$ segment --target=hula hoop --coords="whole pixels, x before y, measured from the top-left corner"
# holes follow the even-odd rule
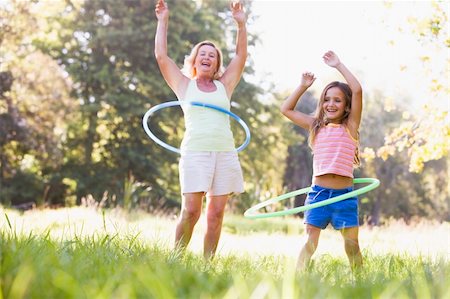
[[[363,187],[341,195],[333,197],[323,201],[290,209],[281,211],[277,211],[268,213],[257,213],[258,210],[262,208],[277,202],[283,200],[293,197],[297,195],[304,194],[310,191],[312,187],[308,187],[290,192],[268,200],[258,204],[252,207],[245,211],[244,216],[251,219],[264,218],[294,214],[305,211],[311,209],[316,208],[327,205],[352,197],[362,194],[374,189],[379,186],[380,182],[378,179],[372,178],[358,178],[353,180],[353,184],[366,183],[371,183],[368,185]]]
[[[151,131],[148,126],[148,120],[151,115],[157,111],[168,107],[185,105],[189,104],[195,106],[203,107],[213,109],[226,114],[232,117],[241,125],[245,132],[246,138],[242,145],[241,145],[236,149],[238,153],[243,150],[249,144],[251,136],[249,128],[245,122],[238,116],[232,112],[223,108],[219,106],[214,105],[205,103],[192,101],[193,102],[186,102],[176,100],[178,101],[171,101],[159,104],[149,109],[145,114],[143,118],[143,127],[148,136],[154,141],[161,146],[171,151],[180,154],[181,150],[164,142],[155,136]]]

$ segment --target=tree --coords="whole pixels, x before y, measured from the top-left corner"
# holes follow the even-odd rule
[[[26,202],[47,203],[53,204],[61,203],[65,193],[61,178],[57,174],[62,163],[61,142],[64,137],[64,127],[63,120],[70,119],[70,106],[67,101],[67,92],[69,84],[65,75],[54,61],[36,49],[32,42],[40,33],[43,25],[40,21],[43,12],[37,11],[34,3],[19,1],[9,1],[0,7],[1,22],[0,37],[0,65],[2,72],[2,88],[0,106],[0,133],[2,137],[0,142],[1,168],[0,183],[2,184],[0,202],[5,203],[18,204]]]
[[[398,127],[393,129],[386,137],[385,145],[379,149],[377,153],[379,157],[385,159],[396,151],[405,152],[410,159],[410,171],[420,173],[423,169],[426,162],[440,159],[447,156],[449,152],[450,128],[448,105],[448,99],[450,95],[450,88],[448,82],[448,72],[450,65],[450,61],[448,60],[438,64],[442,67],[439,71],[429,69],[437,64],[430,63],[434,58],[433,52],[429,54],[418,58],[424,63],[425,77],[424,81],[428,81],[430,92],[430,98],[426,99],[419,117],[415,118],[405,117],[404,122]],[[448,28],[448,3],[444,2],[430,2],[433,9],[432,15],[421,19],[412,17],[408,20],[412,27],[412,33],[418,37],[418,43],[423,47],[437,51],[447,51],[450,47],[450,42]]]
[[[403,123],[404,106],[386,111],[386,107],[379,104],[385,96],[380,92],[376,91],[370,94],[365,95],[365,104],[363,121],[360,129],[361,133],[362,167],[355,171],[355,177],[374,177],[380,180],[380,187],[360,197],[360,214],[372,225],[377,225],[390,218],[409,220],[417,218],[425,218],[444,221],[448,219],[450,207],[446,190],[448,183],[448,178],[445,174],[446,170],[445,158],[435,161],[430,161],[420,174],[408,171],[410,164],[410,158],[403,152],[395,152],[384,158],[377,156],[373,148],[378,148],[384,144],[385,134]],[[403,102],[407,102],[406,98]]]
[[[310,186],[312,182],[312,172],[313,174],[312,166],[313,162],[311,149],[308,144],[308,140],[309,132],[298,126],[290,122],[287,130],[293,131],[295,136],[288,147],[288,155],[286,163],[286,169],[284,175],[283,184],[288,191],[292,191]],[[302,97],[301,101],[297,105],[296,109],[307,114],[312,114],[315,110],[317,105],[317,101],[310,92],[306,92]],[[303,206],[307,195],[300,195],[295,198],[294,206]]]

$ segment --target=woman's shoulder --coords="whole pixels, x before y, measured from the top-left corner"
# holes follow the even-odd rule
[[[182,100],[184,100],[187,96],[188,98],[189,93],[195,92],[194,91],[196,87],[195,80],[196,79],[189,79],[189,81],[187,81],[185,86],[184,91],[179,99]]]
[[[220,81],[220,79],[216,80],[213,81],[218,89],[219,90],[220,90],[226,93],[226,87],[224,83]]]
[[[196,80],[194,79],[189,79],[189,80],[186,84],[186,91],[193,88],[197,88]]]
[[[225,86],[223,82],[219,80],[221,79],[219,78],[220,79],[216,79],[212,81],[214,82],[216,86],[219,86],[225,88]]]

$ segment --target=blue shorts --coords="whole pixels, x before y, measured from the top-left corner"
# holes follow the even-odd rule
[[[338,230],[345,228],[354,227],[359,225],[358,212],[358,200],[356,196],[331,204],[316,208],[311,209],[304,212],[305,219],[305,223],[324,229],[325,229],[330,222],[334,228]],[[335,189],[325,188],[317,185],[313,185],[311,190],[308,195],[304,205],[315,203],[353,191],[353,187],[349,187],[344,189]]]

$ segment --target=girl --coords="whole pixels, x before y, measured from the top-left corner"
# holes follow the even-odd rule
[[[347,84],[335,81],[327,85],[322,92],[314,117],[295,110],[296,104],[305,91],[312,85],[316,78],[309,71],[303,74],[300,84],[281,106],[281,112],[294,123],[310,132],[309,143],[313,153],[313,169],[312,190],[308,195],[305,204],[310,204],[343,194],[353,190],[353,165],[359,166],[358,131],[361,119],[362,107],[362,89],[357,79],[340,60],[334,52],[329,51],[324,54],[323,59],[326,64],[338,70],[346,80]],[[308,264],[318,245],[320,233],[330,222],[335,229],[340,230],[345,242],[345,250],[352,268],[362,266],[362,258],[358,241],[358,202],[356,196],[336,203],[306,211],[305,217],[307,240],[300,252],[297,266],[299,270],[303,270]]]

